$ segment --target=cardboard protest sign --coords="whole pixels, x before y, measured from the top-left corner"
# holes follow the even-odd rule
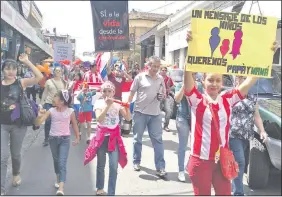
[[[73,56],[72,55],[72,44],[70,43],[54,42],[54,61],[57,62],[61,61],[62,60],[68,60],[72,61]]]
[[[128,1],[90,1],[92,10],[93,27],[95,48],[95,52],[115,51],[122,51],[129,50],[129,30],[128,7]]]
[[[268,17],[244,14],[215,11],[197,10],[193,10],[192,13],[191,29],[193,33],[193,39],[189,44],[186,62],[186,71],[203,72],[248,76],[257,76],[267,78],[271,77],[272,62],[274,53],[271,48],[276,38],[277,23],[278,19],[272,17]]]

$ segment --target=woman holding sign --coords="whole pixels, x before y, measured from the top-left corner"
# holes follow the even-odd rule
[[[187,97],[191,106],[191,154],[186,169],[191,179],[195,195],[211,195],[211,185],[213,185],[215,191],[215,195],[231,195],[231,184],[230,179],[235,178],[234,176],[231,178],[230,174],[234,175],[238,169],[238,167],[235,162],[232,163],[232,169],[227,169],[228,165],[223,165],[225,160],[234,161],[233,155],[227,155],[223,153],[228,152],[228,146],[230,123],[230,118],[232,107],[238,102],[244,99],[247,94],[250,87],[256,83],[257,79],[256,77],[247,77],[246,80],[233,90],[220,94],[222,86],[223,79],[221,74],[208,73],[204,73],[202,83],[205,90],[205,94],[202,94],[196,89],[193,77],[191,71],[185,71],[184,78],[184,93]],[[192,40],[192,33],[188,32],[186,38],[188,42]],[[276,42],[271,50],[277,49]]]

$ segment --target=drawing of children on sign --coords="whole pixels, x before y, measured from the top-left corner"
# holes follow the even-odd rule
[[[239,29],[235,31],[234,34],[234,38],[232,47],[232,51],[229,53],[232,54],[233,58],[233,60],[238,56],[236,55],[241,55],[240,50],[242,44],[242,40],[243,32]]]
[[[223,59],[229,50],[229,47],[230,43],[229,39],[224,39],[222,42],[222,44],[220,48],[220,51],[222,55],[222,57]]]
[[[211,50],[211,57],[212,57],[214,52],[218,46],[220,42],[221,38],[220,39],[219,33],[220,31],[218,27],[214,27],[211,31],[211,36],[209,40],[209,42]]]

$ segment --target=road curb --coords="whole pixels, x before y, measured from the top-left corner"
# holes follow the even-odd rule
[[[44,131],[44,126],[42,126],[37,130],[33,130],[32,127],[28,127],[26,135],[23,142],[21,154],[22,160],[22,162],[25,154],[38,137],[39,136],[41,131]],[[5,189],[7,189],[12,183],[11,184],[12,176],[12,169],[11,156],[10,154],[9,158],[7,166],[8,166],[7,168],[6,185]]]

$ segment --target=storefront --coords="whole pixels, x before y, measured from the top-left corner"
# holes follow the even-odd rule
[[[5,59],[7,58],[16,59],[20,49],[20,46],[23,40],[23,38],[20,33],[13,28],[5,22],[6,21],[1,20],[1,50],[3,53],[3,57],[1,58]]]
[[[21,53],[25,52],[29,55],[33,63],[37,63],[39,58],[43,59],[45,57],[53,57],[53,49],[50,48],[49,45],[37,36],[37,32],[35,30],[27,21],[16,9],[11,6],[11,4],[6,1],[1,1],[1,49],[5,54],[2,55],[7,58],[17,59],[17,56]],[[34,55],[36,56],[35,60],[32,60]],[[4,45],[2,46],[2,41]]]

